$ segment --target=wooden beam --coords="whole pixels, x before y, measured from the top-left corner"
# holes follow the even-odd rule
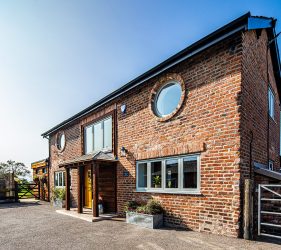
[[[98,202],[98,183],[99,169],[99,165],[96,163],[94,166],[94,175],[93,192],[93,217],[99,217]]]
[[[66,210],[70,210],[70,170],[69,168],[65,168],[66,174],[66,197],[65,195],[66,201]]]
[[[94,181],[94,171],[93,173],[94,169],[93,163],[91,163],[91,188],[92,196],[91,195],[92,200],[91,202],[92,208],[93,211],[93,198],[94,194],[93,196],[94,192],[94,183],[93,185]]]
[[[83,191],[82,184],[83,184],[82,181],[82,174],[83,174],[82,170],[83,170],[81,166],[79,166],[78,169],[78,173],[77,178],[78,178],[77,182],[78,186],[78,213],[83,213],[83,202],[82,195],[83,197],[82,193]]]

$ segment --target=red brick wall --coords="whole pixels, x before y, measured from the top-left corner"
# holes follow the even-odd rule
[[[241,163],[242,177],[249,177],[250,144],[251,136],[251,130],[253,133],[252,160],[264,164],[268,163],[267,145],[268,137],[269,137],[269,158],[274,161],[275,170],[279,172],[280,166],[280,103],[275,79],[273,73],[271,57],[269,51],[268,59],[269,83],[275,94],[275,120],[269,118],[269,136],[268,133],[268,86],[266,50],[268,40],[267,35],[264,29],[259,37],[256,35],[256,31],[249,31],[243,35],[242,81],[241,114],[242,112],[241,127]]]
[[[269,50],[267,55],[266,51],[268,39],[266,31],[264,29],[258,37],[256,31],[249,31],[243,35],[242,79],[241,110],[241,170],[241,197],[243,197],[243,179],[249,178],[250,156],[250,142],[252,137],[252,161],[268,165],[268,137],[269,139],[269,159],[273,160],[275,170],[279,172],[280,166],[280,105],[279,98],[276,84],[273,73],[271,57]],[[257,216],[258,212],[257,207],[257,190],[258,184],[267,183],[275,183],[276,180],[253,174],[255,180],[254,207],[254,235],[257,235]],[[275,118],[274,122],[270,117],[268,125],[268,81],[275,94]],[[269,75],[267,75],[267,62],[268,68]],[[269,134],[268,132],[269,125]]]
[[[236,40],[231,39],[218,45],[199,55],[175,67],[159,77],[152,79],[140,89],[137,95],[133,93],[122,100],[118,106],[118,147],[125,146],[131,156],[129,159],[120,158],[118,177],[118,210],[122,211],[124,203],[129,199],[142,196],[158,198],[164,206],[167,213],[166,223],[190,228],[194,230],[237,236],[240,200],[239,185],[239,149],[240,145],[239,130],[239,116],[237,99],[241,89],[240,65],[241,55],[239,36]],[[203,147],[207,148],[201,154],[201,195],[154,194],[135,193],[135,160],[156,157],[189,153],[201,151]],[[149,107],[151,91],[154,85],[170,74],[179,74],[186,84],[186,98],[182,108],[169,122],[159,122],[151,112]],[[121,104],[127,104],[127,112],[124,116],[119,112]],[[123,177],[121,172],[125,169],[129,171],[131,177]],[[237,45],[235,53],[230,53],[229,48],[233,45]]]
[[[196,230],[237,237],[239,233],[241,205],[240,184],[240,165],[243,170],[243,174],[247,175],[247,157],[248,147],[241,144],[247,144],[247,117],[248,100],[243,102],[242,98],[250,98],[247,84],[252,85],[243,67],[244,80],[241,85],[241,59],[246,63],[249,62],[242,50],[242,38],[239,34],[221,43],[185,61],[120,97],[105,107],[96,111],[64,129],[66,137],[66,147],[63,152],[59,153],[55,145],[55,133],[51,138],[51,154],[50,159],[52,163],[51,174],[58,169],[59,162],[81,156],[83,147],[82,140],[81,126],[110,112],[117,106],[117,148],[124,146],[128,151],[128,157],[121,157],[117,167],[117,202],[118,212],[122,213],[125,202],[131,199],[145,199],[153,197],[161,201],[166,211],[165,222],[170,225],[175,225]],[[142,193],[136,192],[135,166],[137,160],[173,155],[199,152],[201,156],[201,195]],[[151,94],[155,86],[172,75],[180,78],[184,82],[186,90],[186,96],[179,111],[169,121],[159,121],[150,110]],[[77,198],[77,174],[72,170],[72,196],[74,205]],[[120,108],[122,104],[127,104],[127,114],[121,114]],[[123,171],[129,171],[129,177],[123,177]],[[240,131],[245,138],[240,139]],[[242,87],[246,94],[241,95]],[[246,35],[243,39],[245,49],[245,39]],[[53,177],[50,184],[53,185]],[[263,149],[260,155],[264,154]]]

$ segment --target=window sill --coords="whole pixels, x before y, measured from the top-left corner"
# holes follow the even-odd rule
[[[176,191],[170,190],[172,191],[168,190],[136,190],[133,192],[140,193],[153,193],[166,194],[181,195],[181,194],[186,195],[201,195],[203,194],[199,191]]]

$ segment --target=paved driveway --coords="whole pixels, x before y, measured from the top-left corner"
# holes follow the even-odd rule
[[[281,245],[261,242],[254,242],[220,236],[213,235],[188,231],[179,231],[171,229],[152,230],[142,228],[122,222],[114,221],[101,221],[92,223],[63,215],[57,213],[50,207],[49,203],[37,202],[38,203],[30,202],[31,203],[13,204],[0,204],[0,249],[76,249],[80,250],[85,249],[150,249],[158,250],[165,249],[261,249],[281,249]]]

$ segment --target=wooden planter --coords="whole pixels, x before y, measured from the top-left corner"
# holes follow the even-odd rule
[[[59,209],[65,208],[66,202],[65,204],[65,200],[58,199],[54,199],[53,202],[53,207]]]
[[[152,215],[139,213],[133,212],[126,212],[126,221],[127,223],[136,225],[147,228],[154,229],[159,228],[163,226],[163,214]]]

